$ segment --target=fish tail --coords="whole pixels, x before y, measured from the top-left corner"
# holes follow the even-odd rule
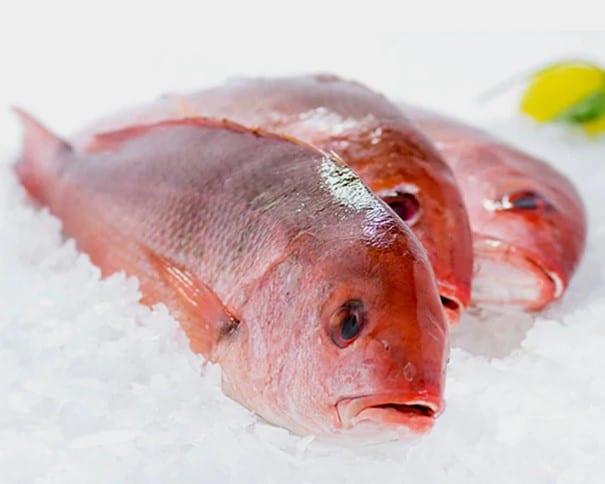
[[[30,195],[39,202],[44,204],[48,203],[49,191],[60,174],[67,160],[66,154],[71,151],[71,146],[55,135],[39,122],[26,112],[18,108],[13,109],[21,121],[24,131],[24,138],[22,152],[15,167],[17,176]]]

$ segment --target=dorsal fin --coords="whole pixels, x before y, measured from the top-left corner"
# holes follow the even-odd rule
[[[259,133],[257,129],[250,129],[226,119],[217,119],[197,116],[177,119],[168,119],[155,122],[139,124],[115,130],[106,131],[95,134],[86,149],[87,152],[92,153],[109,151],[113,151],[117,149],[124,143],[128,141],[139,137],[159,128],[173,126],[196,126],[210,128],[230,129],[234,131]]]
[[[173,126],[194,126],[219,129],[227,129],[238,132],[252,134],[263,137],[286,141],[299,145],[314,151],[323,156],[330,157],[328,154],[311,145],[296,138],[282,133],[278,134],[256,127],[247,127],[225,118],[214,118],[199,116],[174,119],[168,119],[155,122],[139,124],[115,130],[104,131],[94,134],[91,140],[85,150],[89,153],[99,153],[109,151],[114,151],[119,148],[122,144],[128,141],[144,135],[158,128]]]

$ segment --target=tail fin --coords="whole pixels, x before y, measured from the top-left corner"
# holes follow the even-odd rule
[[[47,203],[47,194],[49,189],[58,177],[67,159],[66,155],[72,151],[71,146],[55,135],[26,112],[18,108],[14,108],[14,111],[20,119],[24,130],[24,139],[22,153],[16,165],[15,170],[21,182],[31,196],[41,203]]]

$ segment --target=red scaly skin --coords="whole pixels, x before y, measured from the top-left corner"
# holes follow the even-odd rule
[[[320,75],[269,79],[244,79],[187,95],[170,95],[149,106],[114,116],[93,125],[75,137],[76,146],[95,151],[95,134],[139,123],[201,115],[229,119],[250,127],[257,127],[301,140],[325,151],[337,153],[377,195],[381,196],[409,224],[428,252],[448,319],[454,324],[458,319],[460,312],[469,303],[472,268],[472,242],[469,224],[461,196],[452,173],[433,147],[386,98],[357,83],[346,81],[333,76]]]
[[[472,303],[481,306],[510,306],[536,312],[559,297],[567,287],[580,261],[585,245],[587,227],[585,210],[579,195],[569,180],[551,166],[496,139],[484,132],[464,124],[415,107],[405,106],[403,110],[425,135],[431,139],[453,170],[463,193],[473,233],[475,269]]]
[[[145,304],[164,303],[179,320],[190,339],[192,349],[221,365],[224,392],[271,422],[303,434],[313,434],[328,438],[351,433],[373,438],[378,433],[389,439],[411,431],[426,431],[441,410],[447,350],[447,326],[427,255],[411,231],[341,162],[307,146],[232,124],[199,118],[137,127],[103,136],[104,152],[90,155],[75,150],[22,112],[26,143],[15,171],[30,194],[63,221],[66,232],[75,238],[79,246],[106,275],[122,270],[139,278]],[[351,338],[344,330],[346,321],[356,321],[361,329]]]

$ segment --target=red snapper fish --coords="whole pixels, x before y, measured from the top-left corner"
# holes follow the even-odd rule
[[[271,79],[243,79],[186,95],[169,95],[150,105],[116,115],[96,123],[75,137],[75,145],[91,151],[99,149],[94,136],[105,131],[146,122],[202,116],[229,119],[249,127],[255,127],[299,139],[327,152],[337,153],[377,195],[381,197],[412,229],[427,250],[437,278],[438,287],[448,319],[453,323],[458,320],[460,312],[469,302],[472,271],[472,241],[469,223],[458,187],[451,171],[427,139],[414,128],[397,107],[382,96],[358,83],[346,81],[334,76],[318,75]]]
[[[462,123],[416,107],[404,106],[404,111],[417,126],[435,145],[454,172],[463,193],[473,233],[474,259],[475,266],[472,289],[472,303],[481,306],[508,306],[536,312],[562,295],[578,265],[584,249],[587,229],[585,209],[577,192],[568,179],[548,164],[508,145],[479,130]]]
[[[223,392],[269,421],[298,433],[329,437],[345,433],[367,437],[384,433],[390,438],[411,431],[426,431],[442,408],[448,331],[427,254],[408,227],[339,160],[303,144],[227,122],[199,118],[132,127],[97,137],[102,153],[81,153],[20,111],[25,133],[24,149],[16,167],[18,177],[31,196],[62,220],[65,229],[106,276],[120,270],[139,278],[144,304],[164,303],[183,326],[193,350],[221,366]]]

